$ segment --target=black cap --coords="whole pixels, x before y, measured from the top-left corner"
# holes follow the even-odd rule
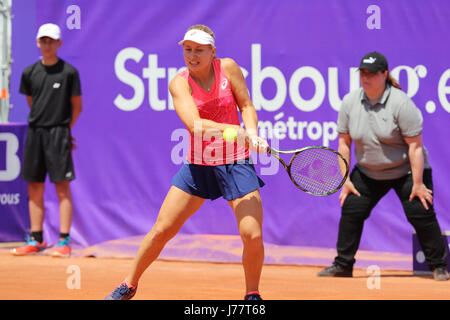
[[[370,52],[363,57],[361,61],[359,69],[365,69],[370,71],[371,72],[375,73],[375,72],[388,70],[388,63],[386,59],[381,53],[377,52]]]

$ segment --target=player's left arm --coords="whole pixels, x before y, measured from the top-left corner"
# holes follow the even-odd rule
[[[423,182],[424,161],[423,152],[422,135],[418,135],[413,137],[405,137],[404,139],[409,147],[408,154],[410,162],[412,174],[413,181],[413,185],[412,190],[410,196],[410,202],[413,198],[417,197],[419,198],[426,210],[428,210],[428,206],[427,202],[433,205],[433,199],[432,190],[428,189]]]
[[[230,81],[231,88],[234,95],[243,120],[244,125],[251,142],[263,147],[259,151],[263,152],[268,148],[268,144],[265,140],[258,137],[258,119],[256,110],[250,98],[245,80],[242,71],[235,61],[229,58],[227,58],[222,60],[222,66],[226,74]]]
[[[235,61],[229,58],[224,58],[226,59],[222,59],[222,66],[226,74],[230,81],[231,88],[236,100],[239,109],[241,113],[242,117],[246,130],[250,132],[257,133],[258,118],[257,117],[256,111],[252,102],[249,95],[245,79],[240,68]]]

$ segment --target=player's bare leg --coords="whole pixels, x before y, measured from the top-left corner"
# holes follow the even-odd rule
[[[242,260],[245,276],[246,288],[246,292],[258,291],[261,273],[264,260],[264,250],[262,234],[263,211],[259,191],[256,190],[240,198],[229,201],[229,203],[235,213],[239,230],[243,243],[243,253]]]
[[[132,285],[137,285],[140,278],[143,273],[159,255],[166,243],[178,233],[185,221],[195,213],[202,205],[205,199],[191,195],[176,187],[172,186],[169,191],[160,209],[157,220],[149,233],[144,238],[136,256],[131,271],[126,278],[127,282]]]

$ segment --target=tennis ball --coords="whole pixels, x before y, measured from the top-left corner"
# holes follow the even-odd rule
[[[223,139],[228,142],[233,142],[236,140],[238,132],[237,131],[235,128],[229,127],[230,128],[226,128],[223,132]]]

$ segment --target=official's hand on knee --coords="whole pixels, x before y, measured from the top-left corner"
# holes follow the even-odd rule
[[[358,196],[360,196],[360,194],[353,184],[350,180],[347,180],[343,186],[340,194],[339,197],[340,202],[341,206],[342,207],[345,201],[349,194],[354,194]]]
[[[413,184],[412,190],[409,199],[411,201],[416,197],[418,197],[421,202],[426,210],[430,209],[429,208],[427,202],[432,205],[433,205],[433,191],[429,189],[425,186],[426,185],[422,183],[420,184]]]

